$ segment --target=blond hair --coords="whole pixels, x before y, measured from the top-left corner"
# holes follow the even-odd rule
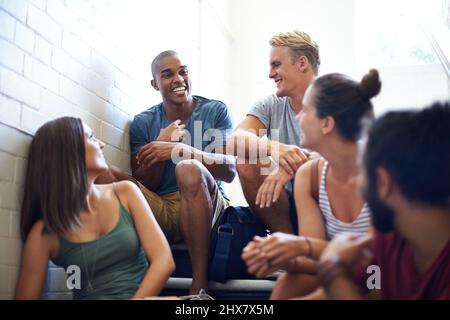
[[[320,65],[319,46],[315,43],[307,33],[298,30],[294,30],[294,31],[276,34],[270,39],[269,44],[273,47],[278,47],[282,46],[289,47],[290,49],[293,62],[301,56],[306,56],[309,62],[312,67],[315,74],[318,74],[318,70]]]

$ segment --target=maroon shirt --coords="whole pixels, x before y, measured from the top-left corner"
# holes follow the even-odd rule
[[[411,248],[404,238],[395,232],[384,235],[378,234],[375,239],[374,248],[374,263],[380,267],[381,277],[381,299],[412,299],[416,300],[423,299],[441,299],[450,300],[450,239],[438,257],[427,270],[421,273],[416,268],[413,257]]]

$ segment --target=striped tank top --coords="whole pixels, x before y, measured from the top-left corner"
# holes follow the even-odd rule
[[[344,222],[336,218],[332,211],[327,192],[326,191],[326,178],[328,167],[328,163],[329,162],[325,161],[322,172],[321,177],[319,193],[319,207],[322,213],[324,219],[326,235],[327,240],[331,240],[339,233],[344,232],[348,232],[360,234],[366,234],[370,223],[370,211],[366,202],[364,204],[358,217],[353,221],[349,223],[348,222]]]

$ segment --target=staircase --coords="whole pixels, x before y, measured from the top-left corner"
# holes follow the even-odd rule
[[[240,279],[230,280],[224,283],[216,282],[213,281],[209,282],[210,295],[218,300],[263,300],[268,299],[275,283],[276,275],[263,279]],[[192,279],[191,265],[187,248],[185,244],[177,244],[171,246],[176,265],[176,270],[169,279],[161,294],[163,296],[179,296],[188,295]]]

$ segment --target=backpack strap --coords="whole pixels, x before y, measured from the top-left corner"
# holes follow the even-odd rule
[[[317,203],[319,199],[319,189],[318,174],[318,170],[320,159],[321,158],[317,158],[315,159],[314,159],[312,164],[311,166],[310,185],[311,190],[311,194],[316,201]]]
[[[212,259],[210,268],[214,273],[214,280],[221,282],[225,282],[228,278],[228,266],[232,261],[229,260],[230,256],[232,240],[233,236],[238,236],[234,235],[234,231],[233,226],[229,223],[225,223],[227,224],[220,225],[217,231],[218,234],[216,246],[213,258]]]

